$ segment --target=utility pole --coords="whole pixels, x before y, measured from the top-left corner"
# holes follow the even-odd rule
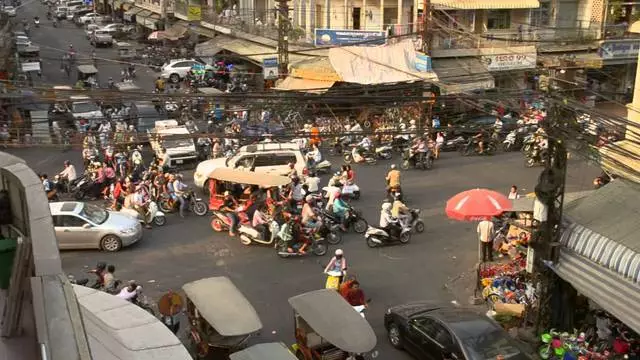
[[[561,119],[569,119],[571,114],[562,114],[555,100],[551,99],[550,109],[547,119],[541,123],[546,134],[548,143],[547,156],[545,160],[545,167],[539,177],[535,190],[537,203],[534,207],[534,213],[539,213],[539,223],[533,233],[530,244],[534,251],[533,268],[538,280],[538,306],[535,324],[536,333],[550,326],[551,315],[549,311],[551,307],[549,303],[554,283],[555,275],[543,262],[548,261],[554,262],[554,250],[561,234],[562,213],[565,189],[565,184],[567,168],[567,151],[561,127],[565,126]],[[541,212],[535,210],[541,207]]]
[[[423,0],[422,25],[423,25],[422,34],[423,41],[422,45],[422,49],[424,53],[428,56],[430,56],[431,46],[431,32],[430,28],[431,24],[430,22],[431,12],[430,8],[431,4],[430,0]],[[428,124],[431,121],[433,104],[433,99],[428,99],[426,102],[428,107],[427,109],[423,106],[422,112],[422,116],[418,119],[417,134],[415,134],[419,137],[423,136],[424,132],[425,122]],[[423,100],[423,104],[426,103]]]
[[[278,17],[278,55],[279,73],[280,77],[284,77],[288,72],[288,65],[289,61],[288,52],[288,38],[290,22],[289,21],[289,11],[288,0],[277,0],[278,7],[277,11]]]

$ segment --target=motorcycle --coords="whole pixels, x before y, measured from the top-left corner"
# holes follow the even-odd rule
[[[188,203],[188,209],[192,212],[199,216],[205,216],[208,211],[208,207],[205,201],[198,197],[193,190],[189,190],[182,196]],[[163,194],[159,202],[159,206],[162,211],[166,213],[170,213],[176,211],[179,204],[179,202],[174,200],[167,194]]]
[[[82,200],[88,195],[91,190],[93,186],[93,181],[88,175],[83,175],[76,180],[78,180],[73,188],[71,192],[74,198],[78,201]]]
[[[361,212],[353,208],[349,208],[346,213],[345,216],[344,226],[348,229],[352,228],[357,233],[364,233],[368,226],[366,219],[364,219]],[[336,225],[340,225],[341,223],[340,219],[335,215],[325,210],[321,212],[322,221],[330,226]]]
[[[35,28],[39,28],[40,26],[40,21],[36,19],[35,21],[34,19],[34,22]]]
[[[326,174],[331,172],[331,169],[332,165],[330,161],[326,160],[322,160],[322,161],[309,167],[309,172],[314,172],[317,174]]]
[[[345,148],[348,148],[351,141],[351,140],[349,136],[344,136],[337,138],[334,144],[329,147],[328,151],[330,155],[342,155]]]
[[[227,231],[231,226],[231,220],[224,211],[216,210],[212,214],[211,226],[214,231],[218,232]],[[238,229],[243,226],[245,226],[244,232],[245,234],[256,235],[252,232],[256,230],[251,227],[251,221],[247,215],[245,210],[249,207],[248,203],[238,207],[235,211],[235,213],[238,218]],[[253,231],[248,230],[252,229]]]
[[[265,238],[265,234],[248,225],[242,224],[239,226],[238,231],[240,239],[241,244],[246,245],[251,245],[252,243],[256,243],[264,245],[269,245],[273,244],[280,227],[277,222],[272,220],[273,221],[269,221],[269,236]]]
[[[389,160],[392,158],[392,154],[393,148],[391,145],[381,145],[383,146],[376,147],[374,151],[375,154],[378,159],[385,160]]]
[[[166,224],[166,217],[164,213],[158,209],[158,205],[152,200],[148,205],[146,216],[147,223],[152,223],[158,226],[162,226]],[[144,219],[140,218],[140,214],[133,209],[122,208],[120,212],[139,220],[140,223],[145,223]]]
[[[411,238],[412,228],[408,226],[404,226],[407,224],[400,223],[401,227],[400,235],[396,236],[392,236],[386,231],[377,227],[369,226],[368,227],[364,235],[367,245],[371,248],[388,245],[398,242],[402,244],[405,244],[409,242]]]
[[[489,140],[490,141],[485,141],[484,152],[481,154],[479,151],[479,147],[476,141],[474,141],[474,138],[470,138],[465,145],[460,148],[460,153],[464,156],[469,156],[474,154],[481,155],[493,155],[496,150],[496,146],[494,142]]]
[[[276,245],[275,245],[278,256],[282,258],[305,256],[311,253],[316,256],[322,256],[326,254],[328,247],[324,239],[315,236],[304,230],[300,232],[299,236],[302,237],[301,241],[297,244],[293,246],[289,246],[293,240],[293,221],[291,220],[282,226],[276,236]],[[298,251],[299,247],[298,245],[303,242],[309,243],[309,252],[301,253],[303,252]]]
[[[461,147],[465,146],[465,145],[467,141],[463,136],[458,136],[454,138],[449,140],[446,140],[443,144],[440,149],[443,152],[455,151],[459,151]]]
[[[376,165],[377,159],[375,153],[368,151],[364,151],[361,156],[358,151],[359,147],[355,145],[353,145],[352,151],[344,155],[343,159],[346,164],[351,164],[352,162],[359,163],[365,162],[369,164]]]
[[[525,167],[530,168],[539,165],[544,165],[546,161],[546,149],[542,149],[538,146],[534,146],[529,154],[526,154],[525,161]]]
[[[522,151],[525,155],[530,153],[534,146],[535,142],[535,138],[533,133],[530,133],[525,136],[523,140]]]
[[[408,170],[412,166],[417,169],[428,170],[432,168],[434,160],[434,156],[430,149],[425,152],[417,152],[410,148],[405,150],[402,156],[403,160],[400,167],[404,170]]]
[[[517,134],[516,130],[512,130],[514,131],[509,132],[503,141],[502,144],[503,151],[508,152],[512,151],[516,148]]]
[[[417,233],[422,233],[425,229],[424,221],[420,218],[420,214],[421,210],[419,209],[410,209],[410,214],[399,219],[402,224],[403,228],[406,227],[410,228]]]

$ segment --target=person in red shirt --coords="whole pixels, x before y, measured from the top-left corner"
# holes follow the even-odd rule
[[[345,300],[352,306],[367,306],[364,293],[360,288],[358,280],[354,280],[351,284],[351,286],[346,293]]]

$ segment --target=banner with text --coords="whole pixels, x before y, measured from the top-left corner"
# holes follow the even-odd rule
[[[598,53],[602,58],[606,60],[615,59],[622,59],[627,58],[636,59],[640,50],[640,40],[634,40],[606,41],[600,46]]]
[[[493,55],[482,56],[482,60],[488,71],[501,71],[536,68],[536,53],[530,54],[515,54]]]
[[[279,70],[278,59],[276,58],[265,58],[267,59],[263,59],[263,76],[265,80],[269,80],[276,79],[279,77]]]
[[[368,46],[383,45],[386,43],[386,31],[345,30],[320,29],[315,29],[315,46],[352,45]]]

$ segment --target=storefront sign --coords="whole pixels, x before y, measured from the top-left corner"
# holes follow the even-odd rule
[[[365,46],[384,45],[386,42],[386,32],[384,31],[347,30],[315,29],[315,46],[340,45],[358,45]]]
[[[622,40],[618,41],[607,41],[600,46],[598,53],[602,58],[606,60],[611,59],[618,59],[631,58],[636,59],[640,50],[640,40]]]
[[[263,60],[263,76],[265,80],[270,80],[277,79],[279,76],[278,62],[277,58],[269,58]]]
[[[502,55],[490,55],[482,57],[482,61],[489,71],[500,71],[524,69],[535,68],[536,66],[536,54],[506,54]]]
[[[134,3],[139,7],[145,9],[158,14],[162,14],[162,10],[163,4],[165,0],[138,0]]]
[[[416,55],[415,66],[417,71],[422,72],[432,72],[432,64],[431,59],[428,55],[419,53],[417,54]]]

